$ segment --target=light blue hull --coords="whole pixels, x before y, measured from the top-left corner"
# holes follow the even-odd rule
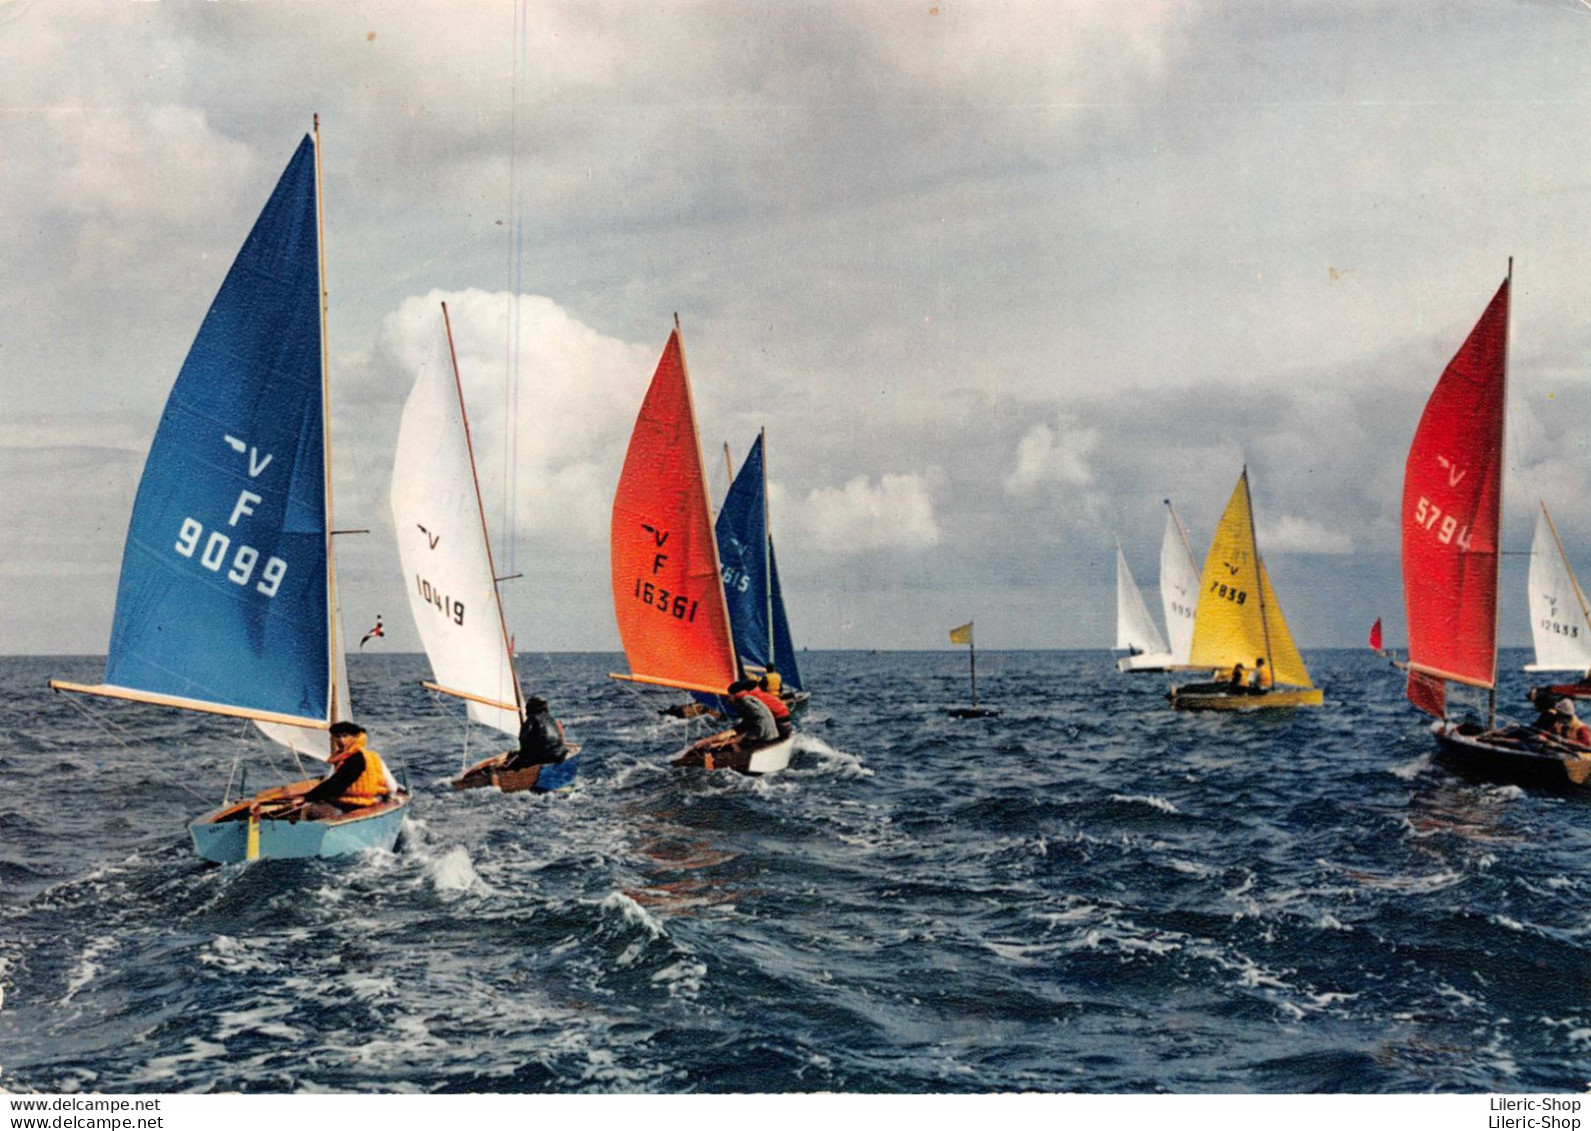
[[[330,820],[309,821],[259,820],[258,859],[283,859],[339,856],[373,848],[392,850],[411,800],[403,795],[396,803],[376,807],[375,813],[352,813]],[[237,807],[229,807],[206,815],[189,826],[196,852],[201,858],[220,863],[240,863],[248,859],[249,820],[244,819],[216,822],[215,818]]]
[[[572,788],[578,772],[579,754],[567,758],[564,762],[543,766],[535,787],[538,791],[551,792]]]

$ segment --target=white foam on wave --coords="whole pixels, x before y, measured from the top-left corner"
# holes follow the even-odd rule
[[[706,978],[707,966],[698,959],[691,957],[681,959],[655,972],[651,978],[653,984],[665,986],[669,996],[689,1001],[695,1001]]]
[[[875,772],[867,767],[859,756],[834,748],[816,736],[797,732],[793,749],[793,753],[811,753],[819,759],[817,766],[804,770],[795,766],[788,772],[798,775],[805,773],[818,773],[848,778],[872,778]]]
[[[1428,769],[1432,762],[1431,754],[1427,753],[1421,755],[1409,762],[1399,765],[1394,765],[1389,768],[1391,773],[1400,780],[1407,781],[1412,780]]]
[[[92,940],[85,946],[76,966],[68,979],[66,990],[61,1000],[61,1004],[65,1004],[73,1000],[77,993],[99,976],[103,969],[100,960],[115,950],[118,944],[115,938],[110,936],[103,936]]]
[[[598,906],[604,913],[617,911],[625,922],[642,927],[653,938],[662,938],[666,936],[666,931],[662,923],[650,914],[643,906],[630,896],[619,890],[610,893],[601,900]]]
[[[428,862],[426,866],[427,873],[438,894],[444,897],[460,895],[475,889],[486,890],[486,886],[475,870],[469,851],[463,845],[456,845]]]
[[[255,1034],[291,1042],[300,1042],[306,1035],[300,1027],[284,1023],[282,1019],[294,1013],[298,1007],[296,1002],[282,1002],[273,1004],[262,1004],[250,1009],[215,1013],[216,1029],[212,1035],[215,1040],[223,1042],[239,1034]]]
[[[1179,810],[1173,803],[1154,795],[1133,795],[1111,794],[1110,799],[1114,801],[1125,803],[1146,805],[1166,813],[1174,815],[1181,815]]]

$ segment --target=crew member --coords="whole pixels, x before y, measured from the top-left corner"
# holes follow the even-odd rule
[[[296,811],[296,817],[312,820],[332,818],[347,812],[380,804],[398,792],[397,784],[378,754],[366,747],[367,736],[364,727],[345,721],[333,724],[330,729],[331,756],[328,761],[334,772],[303,795],[303,806]]]
[[[564,761],[568,755],[568,746],[561,723],[551,716],[548,703],[539,697],[531,696],[525,700],[525,715],[519,731],[519,747],[505,759],[501,768],[505,770],[525,769],[533,766],[554,764]]]

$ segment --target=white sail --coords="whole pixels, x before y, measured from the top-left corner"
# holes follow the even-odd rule
[[[1195,560],[1185,535],[1167,500],[1167,518],[1160,559],[1160,591],[1173,662],[1181,666],[1189,663],[1200,582],[1200,566]]]
[[[1529,671],[1591,671],[1591,625],[1588,621],[1583,598],[1544,504],[1537,519],[1528,578],[1529,604],[1536,662],[1525,667]]]
[[[439,688],[465,699],[471,719],[513,736],[519,729],[518,690],[497,592],[445,308],[433,343],[414,385],[401,418],[390,496],[409,604]]]
[[[1118,540],[1117,573],[1118,601],[1117,638],[1116,649],[1138,653],[1158,654],[1167,652],[1165,641],[1152,619],[1129,569]]]

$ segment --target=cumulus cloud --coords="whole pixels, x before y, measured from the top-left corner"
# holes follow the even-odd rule
[[[1288,553],[1338,555],[1347,555],[1354,552],[1354,542],[1352,536],[1339,531],[1333,531],[1313,520],[1289,514],[1284,516],[1274,524],[1257,523],[1256,534],[1262,553]]]
[[[811,491],[800,505],[790,507],[790,525],[805,548],[830,554],[847,556],[875,551],[914,550],[936,545],[942,536],[934,513],[934,502],[929,484],[922,474],[885,474],[875,482],[864,475],[855,477],[840,488],[820,488]]]
[[[1028,495],[1053,485],[1087,487],[1094,483],[1096,477],[1092,462],[1100,442],[1099,430],[1093,427],[1081,427],[1064,416],[1055,429],[1045,422],[1034,426],[1019,441],[1016,456],[1016,466],[1004,481],[1005,490],[1012,495]]]

